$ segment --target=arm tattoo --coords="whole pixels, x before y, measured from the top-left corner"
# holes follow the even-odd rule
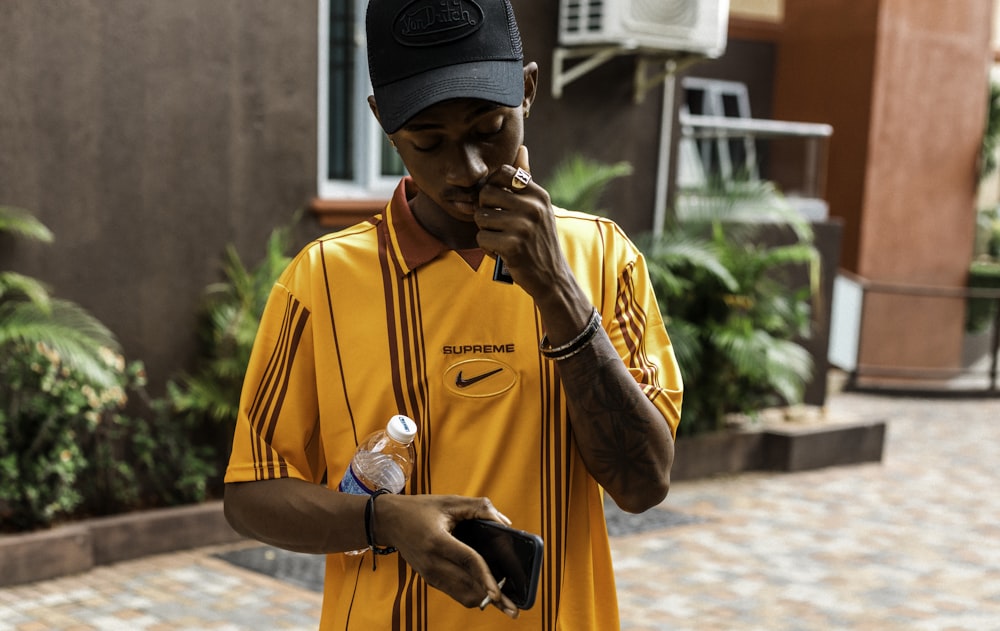
[[[633,383],[622,383],[620,369],[616,370],[620,358],[616,357],[601,357],[592,368],[576,402],[579,410],[589,418],[580,422],[588,422],[593,439],[591,449],[595,476],[620,484],[626,488],[647,480],[650,470],[657,467],[657,460],[648,450],[650,421],[639,412],[642,394]]]

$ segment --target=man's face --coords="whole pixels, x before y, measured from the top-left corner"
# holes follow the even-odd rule
[[[523,119],[521,107],[511,108],[476,99],[456,99],[439,103],[424,110],[411,119],[398,131],[391,136],[403,161],[419,190],[451,217],[463,221],[472,222],[478,205],[479,191],[490,174],[502,166],[513,162],[523,141]]]

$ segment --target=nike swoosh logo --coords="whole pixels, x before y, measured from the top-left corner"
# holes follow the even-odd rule
[[[457,387],[462,388],[468,387],[502,371],[504,368],[498,368],[493,370],[467,379],[463,379],[463,375],[461,371],[457,375],[455,383]]]

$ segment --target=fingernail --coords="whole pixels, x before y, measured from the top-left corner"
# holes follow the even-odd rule
[[[497,514],[506,525],[509,526],[513,523],[512,522],[507,516],[502,513],[498,511],[497,510]]]

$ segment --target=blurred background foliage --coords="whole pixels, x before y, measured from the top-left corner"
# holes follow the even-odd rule
[[[245,372],[261,314],[274,282],[289,262],[292,230],[301,217],[297,214],[288,225],[273,230],[256,265],[247,265],[232,245],[224,253],[221,281],[206,287],[199,322],[199,353],[192,370],[170,378],[163,399],[148,397],[142,361],[126,361],[113,334],[78,305],[55,298],[41,282],[12,272],[0,272],[0,531],[32,530],[67,520],[152,507],[192,503],[219,496]],[[779,205],[767,219],[795,236],[791,245],[769,245],[762,234],[766,224],[740,219],[737,208],[781,198],[765,183],[705,189],[695,218],[670,222],[663,234],[638,237],[685,382],[684,409],[679,434],[693,435],[723,428],[728,414],[799,402],[812,370],[809,355],[797,341],[807,337],[815,285],[790,290],[784,270],[805,265],[816,279],[818,262],[808,224]],[[627,163],[605,164],[573,154],[543,183],[556,206],[602,215],[601,198],[608,184],[633,172]],[[53,235],[27,211],[0,207],[0,234],[49,243]]]

